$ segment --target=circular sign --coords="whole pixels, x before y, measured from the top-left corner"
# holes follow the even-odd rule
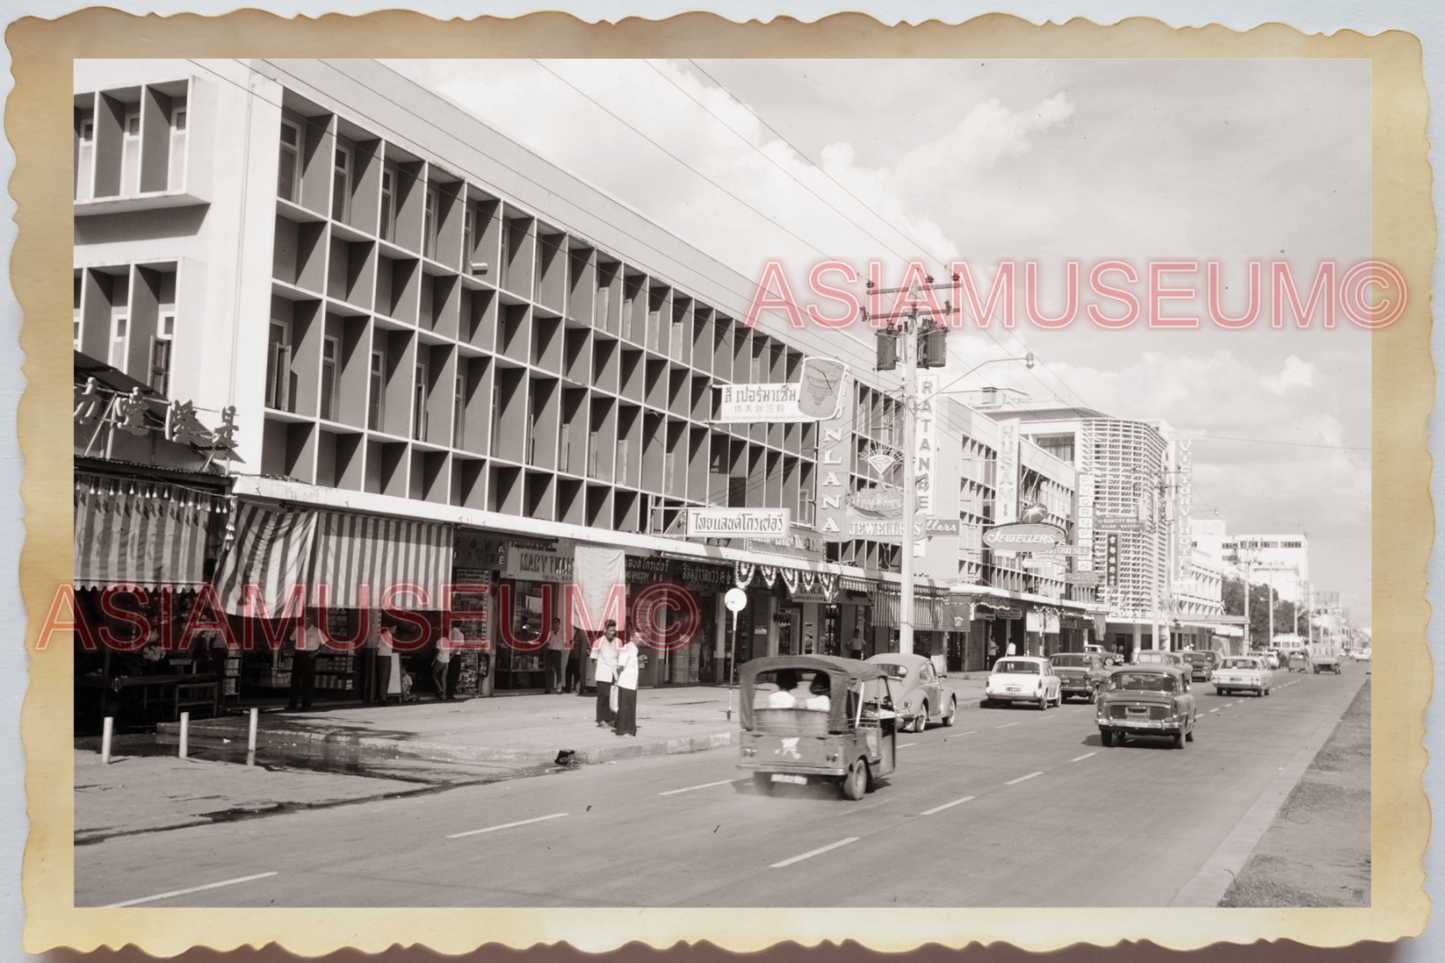
[[[736,587],[728,590],[725,594],[725,604],[728,609],[733,612],[738,612],[745,608],[747,604],[747,594],[742,590]]]

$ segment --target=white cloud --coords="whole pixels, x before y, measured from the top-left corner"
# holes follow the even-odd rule
[[[1265,390],[1282,397],[1293,387],[1313,387],[1314,365],[1303,361],[1298,356],[1292,355],[1287,358],[1283,369],[1279,374],[1262,377],[1259,383]]]

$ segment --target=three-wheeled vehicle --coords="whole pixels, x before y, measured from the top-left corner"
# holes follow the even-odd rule
[[[759,658],[739,666],[741,736],[739,768],[752,771],[756,786],[768,792],[775,783],[839,782],[846,798],[860,800],[876,778],[893,772],[896,755],[896,683],[888,676],[887,667],[838,657],[800,655]]]

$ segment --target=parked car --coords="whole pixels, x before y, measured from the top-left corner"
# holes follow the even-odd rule
[[[1249,656],[1259,658],[1266,667],[1272,670],[1281,668],[1281,662],[1279,657],[1279,653],[1275,650],[1252,650]]]
[[[1337,655],[1331,654],[1319,654],[1313,660],[1313,670],[1316,675],[1322,672],[1332,672],[1336,674],[1341,674],[1341,660]]]
[[[1051,702],[1059,706],[1062,702],[1060,680],[1049,661],[1038,657],[1010,656],[997,660],[986,682],[983,707],[991,707],[1000,702],[1037,702],[1039,710],[1046,710]]]
[[[1215,670],[1212,679],[1217,694],[1226,695],[1241,691],[1251,691],[1262,696],[1269,695],[1272,683],[1272,673],[1264,656],[1236,656],[1225,658],[1219,668]]]
[[[1209,681],[1220,660],[1220,653],[1213,650],[1190,650],[1182,653],[1191,667],[1191,681]]]
[[[891,676],[902,693],[898,715],[902,721],[903,731],[922,732],[929,721],[940,722],[945,726],[952,726],[957,712],[957,700],[955,694],[943,684],[931,660],[921,655],[893,653],[884,653],[869,658],[865,662],[879,666]]]
[[[1312,663],[1310,654],[1304,650],[1295,650],[1288,653],[1287,658],[1287,671],[1291,672],[1298,671],[1302,673],[1309,673],[1311,669]]]
[[[1371,661],[1372,652],[1370,647],[1353,649],[1352,656],[1355,661]]]
[[[1173,739],[1176,748],[1183,748],[1187,741],[1192,741],[1197,718],[1197,704],[1191,691],[1188,671],[1172,665],[1154,664],[1137,664],[1114,668],[1111,672],[1108,683],[1097,702],[1096,719],[1102,744],[1107,747],[1117,742],[1122,745],[1127,735],[1163,736]]]
[[[1055,653],[1049,660],[1060,680],[1061,699],[1076,696],[1085,698],[1089,703],[1093,703],[1099,690],[1107,683],[1109,669],[1105,662],[1102,652],[1091,652],[1087,651],[1080,653]]]

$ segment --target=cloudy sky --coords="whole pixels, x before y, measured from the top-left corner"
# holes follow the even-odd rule
[[[1167,315],[1204,315],[1204,262],[1222,262],[1225,312],[1243,314],[1248,262],[1287,260],[1305,293],[1323,259],[1347,269],[1370,251],[1370,74],[1364,61],[412,61],[392,65],[461,104],[487,123],[617,197],[749,278],[758,278],[765,260],[780,259],[803,297],[808,267],[825,258],[885,262],[885,284],[895,284],[906,261],[919,258],[937,276],[955,259],[967,260],[984,286],[1002,259],[1017,263],[1017,328],[953,336],[945,379],[956,379],[983,360],[1035,352],[1041,365],[991,364],[960,385],[1001,384],[1132,418],[1156,418],[1209,435],[1194,446],[1195,518],[1221,517],[1235,533],[1307,532],[1312,580],[1319,589],[1340,591],[1356,622],[1368,625],[1370,602],[1370,380],[1368,335],[1340,316],[1333,330],[1270,329],[1266,266],[1263,317],[1246,330],[1225,331],[1204,320],[1198,330],[1102,329],[1083,315],[1065,330],[1042,331],[1024,316],[1024,263],[1037,260],[1040,310],[1061,312],[1067,261],[1081,263],[1083,300],[1112,315],[1123,307],[1088,293],[1087,271],[1100,260],[1123,258],[1143,274],[1148,260],[1197,260],[1197,301],[1170,302]],[[1189,275],[1171,275],[1165,284],[1190,285]],[[1126,286],[1142,297],[1147,280]]]

